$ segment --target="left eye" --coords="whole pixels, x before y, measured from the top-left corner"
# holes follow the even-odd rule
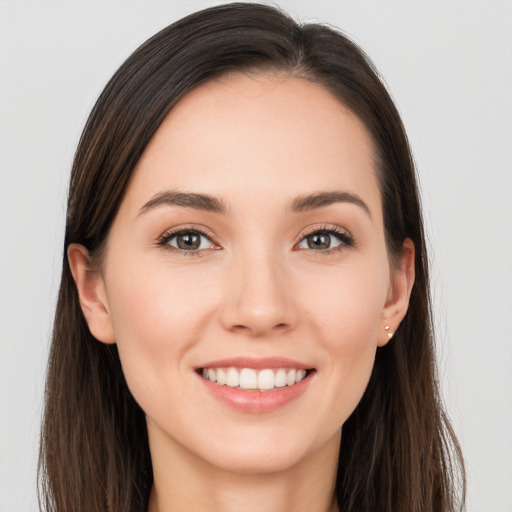
[[[165,243],[177,249],[187,251],[195,251],[212,248],[214,244],[207,236],[195,231],[183,231],[168,237]]]
[[[318,232],[311,233],[302,239],[298,246],[301,249],[311,249],[320,251],[332,249],[340,246],[344,243],[347,243],[343,240],[343,236],[344,235],[326,231],[316,231]]]

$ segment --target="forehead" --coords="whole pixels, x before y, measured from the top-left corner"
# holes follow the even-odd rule
[[[244,205],[259,194],[281,201],[316,190],[334,190],[343,189],[364,195],[367,202],[381,202],[376,179],[373,144],[369,133],[358,117],[320,85],[302,79],[271,75],[236,75],[225,76],[200,86],[188,94],[174,107],[150,141],[137,165],[127,196],[139,203],[161,190],[178,188],[215,195],[225,199],[229,205],[236,198]]]

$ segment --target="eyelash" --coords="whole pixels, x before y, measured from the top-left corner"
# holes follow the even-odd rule
[[[319,255],[327,255],[341,251],[347,248],[354,247],[355,245],[355,240],[349,232],[341,228],[333,226],[325,226],[321,228],[315,228],[303,234],[299,242],[300,243],[308,237],[317,234],[325,234],[336,237],[340,241],[340,245],[329,249],[315,251],[312,248],[311,251]]]
[[[185,234],[195,234],[200,235],[206,238],[214,245],[215,245],[210,234],[203,230],[199,228],[193,227],[195,228],[180,228],[173,230],[168,231],[163,234],[157,241],[156,245],[165,249],[182,254],[188,256],[201,256],[202,250],[185,250],[170,246],[169,243],[172,239],[180,235]]]
[[[325,234],[336,237],[340,241],[340,245],[333,248],[317,251],[310,249],[313,252],[322,255],[330,254],[341,251],[346,248],[355,247],[355,240],[349,232],[338,227],[331,227],[325,226],[321,228],[315,228],[303,234],[297,245],[303,241],[308,237],[315,234]],[[169,243],[173,238],[183,234],[195,234],[200,235],[206,238],[214,245],[211,235],[202,229],[194,227],[195,228],[180,228],[166,232],[156,241],[156,245],[171,251],[180,253],[187,256],[200,256],[204,249],[186,250],[170,246]]]

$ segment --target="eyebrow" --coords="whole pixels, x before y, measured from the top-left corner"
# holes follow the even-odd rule
[[[229,209],[225,203],[219,198],[206,194],[170,190],[158,193],[151,198],[141,209],[140,214],[144,213],[159,206],[165,205],[178,206],[226,215]],[[307,195],[300,196],[294,199],[291,203],[290,210],[297,213],[309,211],[338,203],[347,203],[356,205],[362,208],[368,215],[371,219],[371,213],[369,208],[365,202],[357,195],[353,193],[344,191],[329,191],[327,192],[319,192]]]
[[[356,205],[362,208],[368,215],[371,219],[371,213],[367,204],[357,195],[353,193],[344,191],[329,191],[327,192],[320,192],[308,195],[300,196],[293,200],[291,204],[291,210],[294,212],[303,212],[308,211],[338,203],[348,203]]]
[[[172,190],[156,193],[141,209],[141,214],[161,205],[172,205],[196,209],[214,213],[227,214],[228,208],[222,200],[206,194],[183,192]]]

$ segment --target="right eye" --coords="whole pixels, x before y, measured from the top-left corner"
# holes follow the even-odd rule
[[[217,248],[210,238],[210,237],[198,230],[186,229],[183,230],[175,231],[165,234],[157,244],[161,246],[169,246],[174,249],[192,254],[196,254],[200,251],[208,249],[212,249]]]
[[[309,249],[322,254],[329,254],[341,251],[341,250],[354,246],[354,240],[348,231],[344,230],[337,226],[324,226],[323,228],[315,229],[304,235],[304,236],[297,246],[300,249]]]

